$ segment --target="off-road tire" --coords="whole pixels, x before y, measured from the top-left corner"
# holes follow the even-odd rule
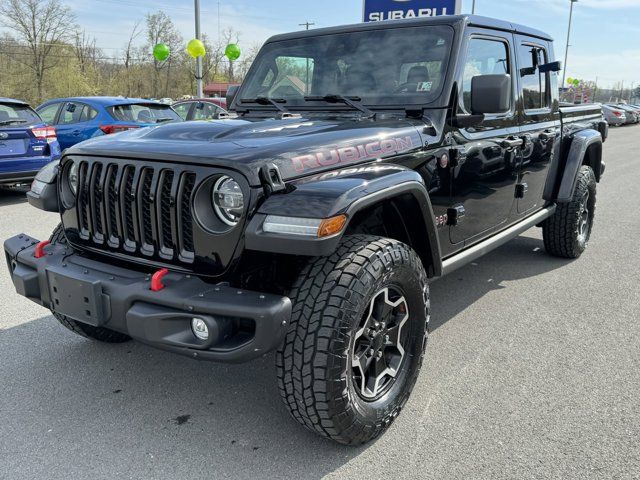
[[[394,240],[365,235],[353,235],[345,238],[332,256],[312,259],[301,273],[290,293],[293,306],[291,322],[284,343],[277,351],[276,360],[279,390],[286,405],[295,419],[310,430],[340,443],[350,445],[362,444],[374,439],[384,432],[398,415],[408,399],[416,381],[425,354],[430,308],[427,275],[419,257],[409,246]],[[358,387],[353,379],[351,362],[355,333],[372,300],[384,286],[401,289],[407,305],[409,317],[401,330],[407,328],[404,352],[397,375],[383,396],[374,401],[367,401],[358,394]]]
[[[579,171],[574,190],[571,200],[567,203],[558,204],[554,214],[543,222],[543,238],[546,251],[550,254],[558,257],[574,259],[580,257],[585,250],[590,237],[595,217],[596,201],[596,177],[590,166],[582,166]],[[580,233],[582,217],[585,205],[587,206],[588,223],[586,232],[582,235]],[[588,195],[587,202],[582,201]]]
[[[53,316],[66,328],[76,334],[86,338],[106,343],[122,343],[131,340],[130,336],[102,327],[97,327],[73,320],[56,312],[52,312]],[[62,224],[59,224],[54,230],[50,237],[49,241],[53,244],[67,244],[67,241]]]

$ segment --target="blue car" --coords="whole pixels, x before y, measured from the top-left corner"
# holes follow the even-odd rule
[[[63,150],[87,139],[102,135],[115,133],[129,129],[150,126],[165,122],[182,121],[182,119],[170,106],[153,101],[133,98],[113,97],[74,97],[70,98],[61,98],[47,101],[35,109],[45,121],[55,126],[60,144]]]
[[[54,128],[46,124],[36,112],[25,102],[18,100],[6,98],[0,98],[0,186],[12,186],[31,182],[39,170],[47,164],[60,158],[61,151]]]

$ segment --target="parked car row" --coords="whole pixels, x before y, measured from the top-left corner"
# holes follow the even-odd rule
[[[116,133],[132,129],[148,127],[168,122],[217,119],[227,114],[222,99],[216,98],[190,99],[177,102],[171,106],[159,101],[137,98],[111,97],[70,97],[50,100],[33,109],[23,101],[0,97],[0,186],[13,186],[29,183],[44,165],[60,158],[62,150],[94,137]]]
[[[617,126],[640,123],[640,106],[628,104],[603,104],[602,107],[605,118],[610,125]]]

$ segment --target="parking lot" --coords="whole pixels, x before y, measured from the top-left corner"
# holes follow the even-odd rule
[[[136,479],[263,478],[580,478],[640,478],[640,193],[640,125],[613,129],[605,146],[606,174],[599,186],[596,224],[588,251],[576,262],[546,256],[538,229],[534,229],[483,258],[432,284],[433,329],[424,366],[408,406],[386,435],[362,449],[341,447],[304,430],[287,414],[277,392],[273,354],[243,366],[202,363],[131,343],[112,346],[85,341],[67,331],[44,309],[15,294],[5,267],[0,267],[0,479],[131,478]],[[23,232],[44,240],[58,222],[57,216],[32,209],[19,193],[0,193],[0,238]]]

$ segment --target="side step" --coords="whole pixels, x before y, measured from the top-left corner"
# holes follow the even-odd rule
[[[489,252],[501,246],[522,233],[545,220],[547,218],[554,214],[556,206],[552,205],[523,220],[523,221],[508,228],[479,243],[468,248],[443,261],[443,276],[448,274],[465,265],[479,258]]]

